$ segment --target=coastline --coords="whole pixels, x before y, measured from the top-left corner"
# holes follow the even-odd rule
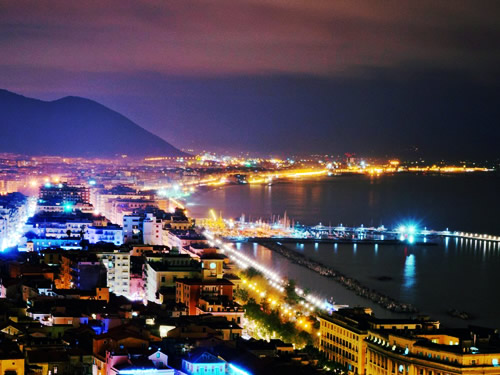
[[[415,306],[398,301],[375,290],[363,285],[359,281],[345,275],[340,272],[302,255],[280,243],[260,240],[258,244],[285,257],[294,263],[307,268],[323,276],[334,280],[347,289],[359,296],[369,300],[377,304],[386,310],[397,313],[409,314],[418,313],[419,311]]]

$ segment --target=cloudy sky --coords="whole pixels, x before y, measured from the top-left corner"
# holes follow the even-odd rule
[[[0,3],[0,87],[48,101],[72,94],[94,99],[120,112],[179,147],[218,150],[239,150],[263,153],[356,152],[360,154],[385,154],[413,151],[443,155],[494,155],[499,140],[500,3],[496,1],[405,1],[267,0],[97,1],[5,0]]]

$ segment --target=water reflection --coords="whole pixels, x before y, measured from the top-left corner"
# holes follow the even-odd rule
[[[414,254],[409,254],[406,258],[405,260],[403,278],[403,288],[408,289],[412,289],[415,284],[416,280],[415,276],[416,272],[415,258]]]

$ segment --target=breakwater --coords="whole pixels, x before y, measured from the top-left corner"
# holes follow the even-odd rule
[[[388,296],[361,284],[358,280],[347,276],[336,270],[331,267],[327,266],[307,257],[302,254],[288,248],[280,242],[268,241],[259,240],[257,243],[285,257],[294,263],[307,268],[321,275],[335,280],[349,290],[353,291],[357,295],[370,300],[384,308],[390,311],[400,313],[414,313],[418,312],[417,308],[410,304],[400,302]]]

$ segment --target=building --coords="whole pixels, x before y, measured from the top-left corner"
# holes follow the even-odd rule
[[[19,349],[17,344],[6,339],[3,337],[0,346],[0,375],[24,375],[25,371],[25,359],[23,353]]]
[[[106,286],[106,270],[101,263],[95,254],[85,252],[69,251],[61,255],[61,265],[59,278],[55,281],[57,289],[70,289],[72,288],[86,290],[92,290],[96,288]]]
[[[86,214],[79,212],[65,213],[53,213],[41,212],[28,219],[24,227],[24,231],[27,233],[31,232],[34,237],[41,239],[58,238],[74,238],[83,239],[86,231],[89,226],[98,226],[106,222],[102,217]]]
[[[365,339],[368,335],[368,327],[365,320],[350,319],[350,316],[341,309],[330,316],[320,316],[320,351],[324,353],[329,360],[339,363],[347,368],[350,374],[365,374],[364,369],[365,360],[366,346]]]
[[[22,227],[28,216],[28,201],[27,197],[20,193],[10,193],[6,195],[0,195],[0,251],[1,251],[8,247],[16,245],[22,234]]]
[[[140,215],[125,215],[123,218],[123,237],[124,243],[134,243],[139,244],[143,243],[143,232],[142,223]]]
[[[95,355],[92,374],[97,375],[179,375],[179,372],[168,366],[168,356],[159,350],[152,349],[143,354],[138,354],[128,351],[123,345],[115,350],[111,351],[105,351],[103,356]]]
[[[472,328],[466,329],[445,330],[431,333],[415,332],[411,334],[405,334],[401,332],[371,332],[367,338],[366,373],[377,375],[393,374],[406,375],[487,374],[500,374],[500,343],[492,338],[498,337],[498,331],[481,328]]]
[[[230,321],[223,317],[218,317],[207,314],[208,315],[190,316],[182,316],[172,320],[170,328],[166,333],[169,339],[185,339],[203,342],[232,341],[236,340],[242,336],[242,328],[234,322]]]
[[[142,221],[142,242],[147,245],[163,245],[163,238],[162,234],[163,228],[163,223],[161,218],[155,217],[153,213],[146,213],[146,215]]]
[[[223,278],[224,272],[224,264],[229,263],[229,258],[223,254],[217,253],[207,253],[209,254],[204,254],[200,256],[200,260],[202,264],[202,279],[211,279],[215,278],[219,279]]]
[[[167,257],[163,257],[161,261],[147,261],[145,265],[145,287],[146,299],[151,302],[162,303],[163,299],[160,294],[162,288],[175,287],[175,282],[177,279],[192,278],[201,278],[201,264],[184,254],[174,255],[169,254]]]
[[[74,237],[72,238],[35,238],[31,240],[27,241],[26,247],[28,251],[34,251],[38,252],[47,249],[56,249],[73,250],[77,250],[82,249],[81,240],[78,238]]]
[[[148,207],[135,209],[133,213],[123,216],[124,234],[124,239],[126,243],[140,243],[148,245],[167,245],[168,230],[187,230],[191,229],[193,225],[193,221],[186,216],[183,210],[178,209],[173,213],[169,213],[155,207],[149,206]]]
[[[423,317],[418,319],[379,319],[374,317],[370,309],[353,308],[355,309],[342,309],[329,315],[321,315],[320,320],[320,335],[319,349],[328,359],[344,366],[350,374],[393,375],[437,375],[460,374],[500,374],[500,344],[497,331],[481,328],[458,329],[452,330],[440,329],[440,323]]]
[[[198,355],[195,355],[190,358],[182,360],[182,371],[183,371],[190,375],[203,375],[208,374],[219,375],[223,375],[227,373],[227,365],[226,361],[214,355],[207,352],[204,352]]]
[[[32,368],[38,370],[37,374],[44,375],[55,375],[68,373],[70,368],[69,363],[69,357],[65,350],[47,350],[39,349],[37,350],[29,350],[26,355],[28,368]]]
[[[169,229],[163,231],[163,244],[168,246],[171,248],[184,249],[182,248],[188,247],[194,244],[206,244],[206,238],[202,235],[191,229],[187,230],[179,230]]]
[[[49,201],[39,200],[37,205],[36,212],[58,212],[60,213],[65,212],[69,212],[80,211],[84,213],[94,213],[95,211],[94,207],[90,204],[81,202],[73,203],[67,203],[61,200],[53,200]]]
[[[195,315],[210,314],[217,317],[223,317],[229,321],[237,324],[241,324],[244,316],[244,309],[237,303],[232,300],[226,298],[216,297],[200,297],[196,306]]]
[[[96,211],[102,214],[107,217],[111,218],[111,214],[113,202],[118,199],[150,199],[150,195],[139,193],[134,189],[128,187],[122,186],[115,186],[110,189],[106,189],[92,188],[90,195],[90,201],[94,206]],[[122,223],[114,222],[120,224]]]
[[[110,291],[110,292],[128,297],[130,296],[130,252],[126,251],[115,250],[111,251],[100,251],[95,253],[96,256],[100,261],[106,270],[106,275],[107,285]]]
[[[114,224],[108,224],[104,226],[89,226],[85,229],[84,239],[88,240],[90,244],[95,244],[99,242],[103,242],[112,243],[115,245],[119,246],[123,244],[123,229],[121,226]]]
[[[78,203],[90,203],[90,193],[88,188],[84,186],[72,186],[65,183],[54,184],[50,183],[46,183],[44,186],[40,187],[39,196],[39,202],[42,203],[46,201],[58,201],[71,205]]]
[[[225,302],[227,303],[233,301],[233,284],[228,280],[224,279],[204,280],[192,278],[186,279],[176,279],[176,302],[184,304],[188,309],[188,315],[198,315],[201,310],[203,313],[203,308],[199,308],[200,300],[204,298],[204,306],[216,305],[221,305]]]
[[[154,200],[148,199],[132,199],[128,198],[126,199],[116,199],[111,202],[110,212],[106,215],[113,223],[121,225],[124,224],[124,217],[129,215],[133,215],[137,210],[144,210],[149,207],[155,207],[156,204]]]

